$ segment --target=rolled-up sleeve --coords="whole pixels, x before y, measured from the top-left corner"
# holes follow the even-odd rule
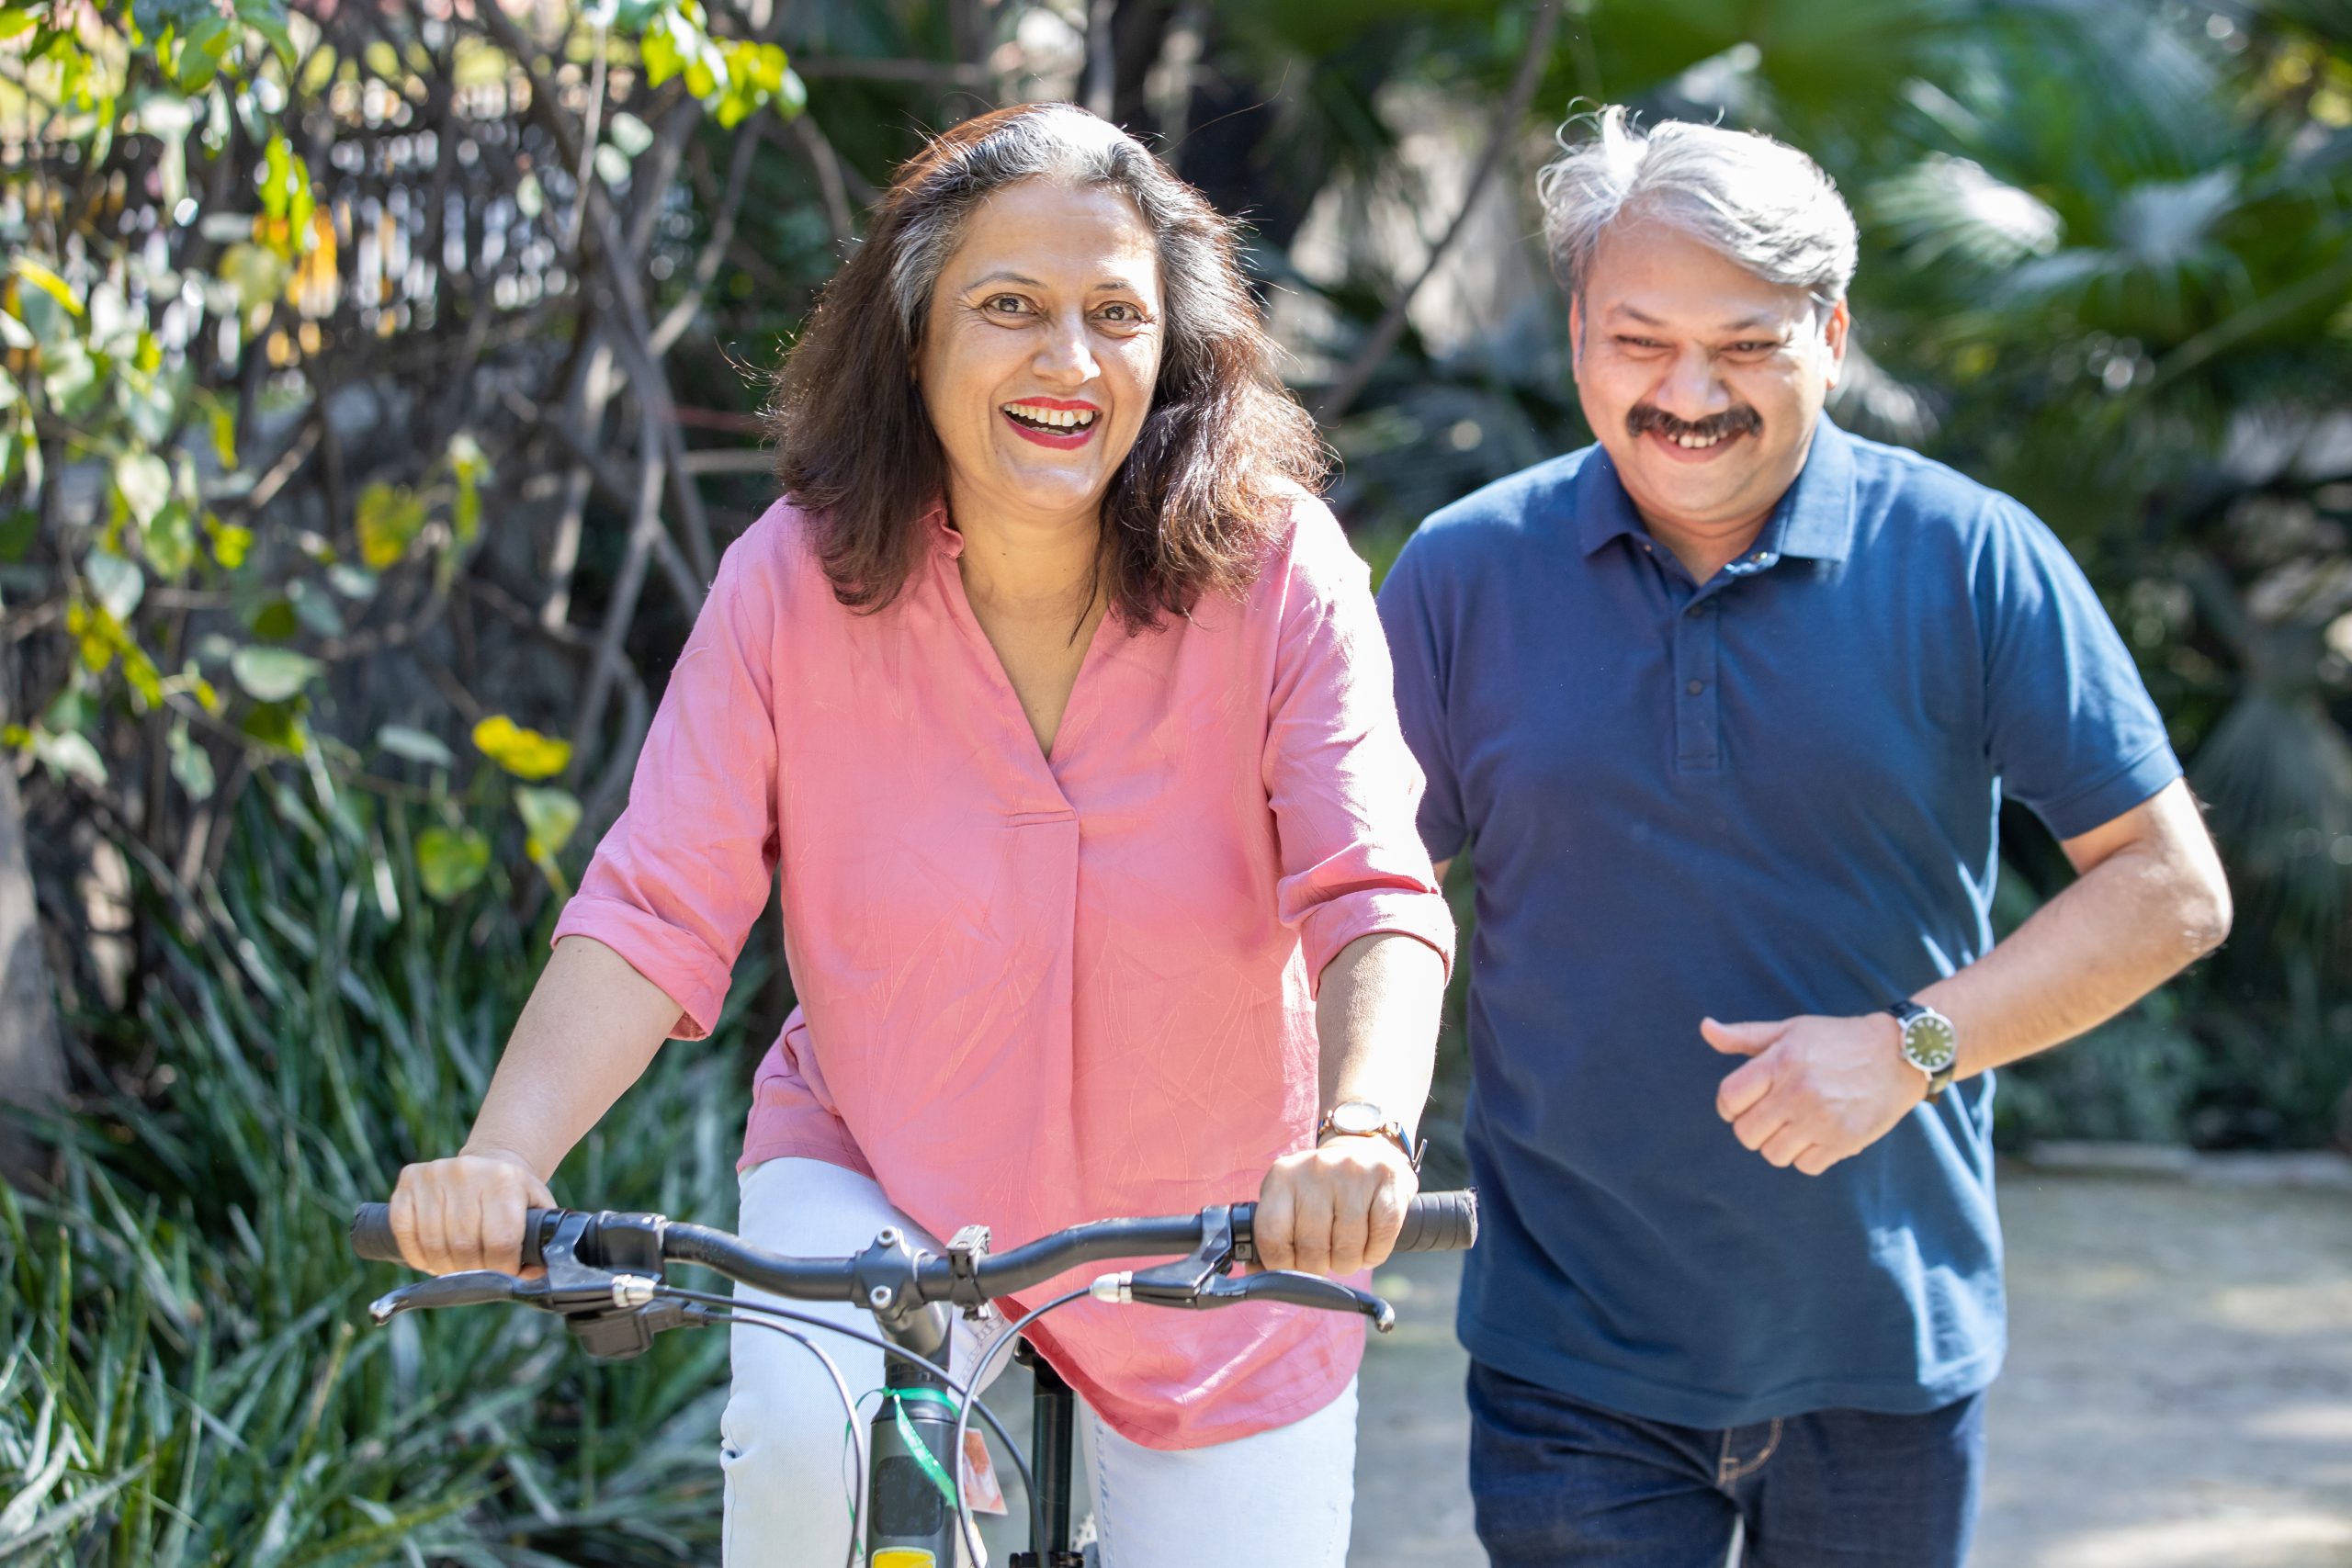
[[[1278,914],[1299,933],[1311,984],[1343,948],[1363,936],[1385,932],[1417,937],[1436,951],[1451,972],[1455,935],[1451,911],[1438,889],[1415,822],[1424,779],[1398,728],[1390,658],[1369,585],[1369,574],[1326,507],[1302,501],[1281,587],[1282,613],[1264,758],[1264,779],[1279,838]]]
[[[764,527],[754,529],[729,549],[673,671],[638,761],[626,809],[603,838],[553,936],[586,936],[612,948],[681,1009],[672,1037],[694,1041],[708,1034],[720,1014],[736,957],[768,897],[778,857],[775,730],[771,683],[776,604],[773,542]]]

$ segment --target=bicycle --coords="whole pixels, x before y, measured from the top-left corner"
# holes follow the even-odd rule
[[[764,1252],[723,1231],[643,1213],[532,1209],[526,1218],[523,1261],[545,1268],[535,1280],[485,1270],[453,1273],[396,1288],[369,1305],[379,1325],[404,1311],[505,1302],[559,1314],[586,1354],[607,1360],[641,1355],[660,1332],[742,1320],[784,1332],[825,1362],[856,1438],[858,1404],[830,1358],[791,1323],[846,1335],[886,1352],[883,1396],[857,1449],[867,1568],[953,1568],[959,1537],[977,1563],[985,1562],[968,1500],[952,1479],[976,1410],[1013,1461],[1029,1501],[1031,1548],[1012,1555],[1010,1568],[1083,1568],[1069,1539],[1074,1393],[1041,1355],[1024,1356],[1035,1375],[1032,1466],[978,1393],[996,1360],[1044,1315],[1080,1298],[1198,1311],[1263,1300],[1363,1314],[1384,1334],[1395,1324],[1394,1308],[1376,1295],[1317,1275],[1274,1269],[1229,1278],[1235,1266],[1253,1263],[1254,1203],[1210,1206],[1193,1215],[1092,1221],[992,1256],[986,1226],[958,1230],[942,1256],[913,1247],[896,1226],[884,1231],[853,1258],[789,1258]],[[998,1311],[993,1303],[1085,1265],[1182,1252],[1170,1262],[1102,1274],[1034,1308],[1013,1322],[959,1384],[941,1359],[949,1350],[952,1311],[981,1322]],[[665,1262],[694,1263],[787,1301],[849,1302],[869,1312],[880,1332],[873,1335],[785,1308],[671,1286],[662,1273]],[[1477,1235],[1475,1192],[1421,1193],[1410,1202],[1396,1252],[1467,1248]],[[403,1263],[383,1204],[367,1204],[353,1218],[351,1246],[363,1259]],[[859,1560],[857,1519],[853,1520],[847,1568]]]

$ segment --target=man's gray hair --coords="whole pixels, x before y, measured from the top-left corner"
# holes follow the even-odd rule
[[[1623,106],[1612,106],[1563,127],[1564,154],[1543,170],[1536,185],[1544,212],[1544,234],[1555,271],[1572,297],[1581,295],[1602,235],[1621,220],[1657,222],[1677,229],[1770,283],[1803,288],[1827,306],[1843,299],[1856,267],[1858,245],[1856,220],[1829,177],[1807,154],[1766,135],[1670,119],[1645,130]],[[1571,129],[1589,126],[1589,135],[1571,143]]]

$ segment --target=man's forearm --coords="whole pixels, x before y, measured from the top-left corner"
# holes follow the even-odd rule
[[[465,1147],[469,1154],[498,1148],[521,1156],[543,1180],[550,1177],[566,1154],[643,1072],[678,1017],[678,1006],[611,949],[589,937],[567,937],[558,942],[514,1030]]]
[[[2194,844],[2166,838],[2118,850],[2085,873],[1979,962],[1918,993],[1917,998],[1952,1019],[1962,1046],[1956,1077],[1972,1076],[2050,1048],[2114,1017],[2222,942],[2230,922],[2228,894],[2200,831]]]
[[[1400,933],[1380,932],[1360,938],[1347,946],[1323,969],[1316,1011],[1320,1048],[1319,1083],[1323,1111],[1348,1100],[1375,1103],[1410,1132],[1417,1127],[1432,1079],[1436,1033],[1444,991],[1444,964],[1426,942]]]

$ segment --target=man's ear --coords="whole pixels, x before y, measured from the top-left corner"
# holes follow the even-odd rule
[[[1829,311],[1824,324],[1825,344],[1829,358],[1827,386],[1834,389],[1840,380],[1849,344],[1851,325],[1851,315],[1848,302],[1841,299]]]

